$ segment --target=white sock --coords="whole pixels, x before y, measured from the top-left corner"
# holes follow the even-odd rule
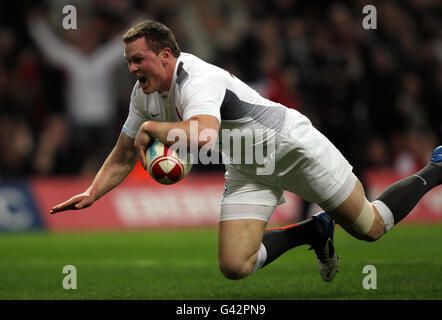
[[[379,200],[376,200],[372,202],[372,203],[376,208],[384,222],[386,230],[386,232],[390,230],[394,225],[394,217],[391,211],[385,203]]]
[[[258,252],[257,261],[256,259],[255,265],[253,271],[253,273],[259,270],[265,262],[267,258],[267,251],[264,245],[261,242],[260,248]]]

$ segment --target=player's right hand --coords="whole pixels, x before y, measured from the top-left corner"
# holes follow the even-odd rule
[[[147,166],[146,157],[145,153],[148,147],[152,142],[153,140],[149,135],[146,128],[147,128],[149,122],[152,122],[150,121],[145,121],[140,127],[137,133],[134,143],[134,145],[143,168],[146,169]]]
[[[71,210],[77,210],[86,208],[92,205],[95,200],[95,198],[91,196],[87,191],[83,193],[75,196],[66,201],[55,206],[51,208],[50,213],[50,214],[54,214],[62,211]]]

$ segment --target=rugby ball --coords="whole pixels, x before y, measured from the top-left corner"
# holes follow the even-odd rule
[[[172,149],[155,139],[151,145],[146,149],[146,169],[152,177],[153,179],[162,184],[168,185],[173,184],[183,179],[190,171],[192,166],[192,162],[186,158],[187,155],[180,156],[177,151]]]

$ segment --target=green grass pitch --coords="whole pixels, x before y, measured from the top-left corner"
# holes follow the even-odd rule
[[[274,262],[250,277],[239,281],[227,280],[220,274],[217,263],[217,229],[185,230],[149,230],[130,232],[33,233],[0,235],[0,299],[48,299],[65,300],[90,299],[195,300],[235,300],[250,299],[268,300],[329,299],[442,299],[442,224],[426,225],[411,225],[403,224],[393,229],[377,242],[369,243],[356,240],[337,227],[335,234],[336,247],[341,259],[338,274],[333,282],[326,283],[321,280],[313,251],[308,251],[308,246],[302,246],[288,252]],[[62,273],[64,265],[75,265],[77,272],[77,290],[67,290],[62,287],[63,278],[67,275]],[[377,276],[377,289],[365,290],[362,281],[367,275],[362,272],[365,265],[375,265]]]

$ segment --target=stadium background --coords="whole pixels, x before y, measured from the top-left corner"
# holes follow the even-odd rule
[[[83,212],[48,215],[50,207],[85,189],[111,149],[126,118],[131,90],[135,81],[129,74],[122,54],[96,70],[85,86],[76,86],[75,80],[100,53],[109,52],[120,35],[137,19],[150,18],[163,22],[172,29],[182,50],[199,56],[230,71],[268,98],[303,112],[347,157],[372,198],[395,180],[413,173],[426,164],[434,147],[442,142],[441,100],[442,84],[442,49],[441,6],[437,0],[383,1],[295,1],[288,0],[200,1],[160,0],[148,1],[18,1],[0,3],[0,238],[5,245],[16,232],[26,237],[28,231],[46,234],[76,231],[113,230],[153,231],[157,228],[207,227],[215,232],[220,198],[223,191],[223,169],[221,165],[195,166],[187,178],[174,186],[159,186],[138,165],[122,185]],[[85,53],[86,58],[77,65],[57,58],[40,47],[32,32],[39,20],[45,22],[68,51]],[[442,189],[438,187],[428,194],[405,221],[412,225],[430,223],[439,226],[442,219]],[[287,203],[279,207],[271,220],[272,224],[283,224],[301,220],[318,209],[287,193]],[[78,30],[64,30],[62,8],[68,4],[76,6]],[[362,8],[369,4],[377,8],[377,30],[364,30]],[[5,269],[14,249],[5,247],[2,262]],[[435,227],[433,237],[440,239],[442,229]],[[112,103],[106,103],[96,92],[104,94]],[[89,104],[77,106],[80,97]],[[10,271],[11,279],[2,279],[11,282],[16,274]],[[2,299],[15,291],[6,291]],[[434,263],[441,264],[440,254]],[[24,298],[19,293],[12,298]],[[435,250],[440,253],[439,241]]]

